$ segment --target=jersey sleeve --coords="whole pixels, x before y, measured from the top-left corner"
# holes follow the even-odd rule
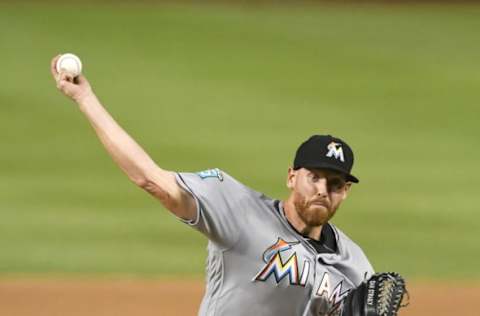
[[[248,188],[227,174],[217,169],[213,169],[196,173],[177,173],[176,178],[179,185],[193,196],[197,204],[197,213],[195,218],[190,221],[184,221],[202,233],[212,241],[225,248],[232,246],[239,238],[246,205],[250,199],[254,198],[253,191]]]

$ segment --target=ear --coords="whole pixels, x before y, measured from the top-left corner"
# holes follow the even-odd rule
[[[348,194],[349,193],[352,186],[352,182],[347,182],[345,186],[343,194],[342,199],[343,200],[347,198]]]
[[[288,168],[287,183],[287,188],[291,190],[293,190],[294,186],[295,186],[296,176],[296,170],[295,170],[291,167]]]

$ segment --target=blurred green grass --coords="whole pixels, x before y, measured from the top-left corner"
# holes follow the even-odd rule
[[[410,277],[435,278],[480,278],[477,264],[479,258],[479,181],[478,111],[480,6],[327,6],[297,7],[181,6],[145,4],[62,5],[54,4],[0,4],[0,65],[4,75],[0,85],[0,124],[2,140],[0,163],[0,275],[56,273],[86,274],[201,275],[206,254],[204,238],[169,215],[156,201],[135,187],[114,165],[75,106],[57,92],[49,73],[49,60],[59,52],[73,52],[82,57],[85,73],[103,102],[122,126],[136,138],[161,166],[171,170],[194,171],[218,166],[252,187],[280,199],[288,195],[284,183],[287,168],[299,143],[313,133],[331,133],[347,140],[357,152],[355,172],[362,180],[333,221],[364,248],[377,270],[397,270]]]

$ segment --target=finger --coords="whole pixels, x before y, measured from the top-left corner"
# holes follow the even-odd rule
[[[62,91],[64,91],[66,87],[69,83],[67,81],[63,80],[58,80],[57,83],[57,88]]]
[[[87,79],[81,74],[79,75],[74,78],[74,82],[80,85],[84,85],[84,84],[88,83]]]
[[[62,81],[73,82],[73,77],[70,73],[66,72],[61,72],[59,75],[59,79]]]
[[[67,73],[63,72],[60,72],[58,76],[59,76],[59,81],[68,81],[67,78]]]
[[[57,79],[58,73],[56,69],[56,64],[58,60],[61,56],[61,54],[56,55],[51,61],[51,65],[50,69],[52,74],[55,79]]]
[[[58,77],[57,86],[60,90],[65,91],[66,88],[69,88],[74,85],[73,84],[71,81],[73,80],[73,78],[70,74],[62,72],[58,74]]]
[[[66,73],[65,75],[65,79],[69,82],[73,83],[74,79],[73,75],[69,74],[71,73]]]

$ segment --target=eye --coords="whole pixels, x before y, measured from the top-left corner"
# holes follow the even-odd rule
[[[331,191],[337,191],[342,190],[346,183],[343,179],[339,178],[331,178],[333,179],[329,179],[328,183]]]
[[[320,178],[317,174],[312,173],[311,172],[310,177],[313,182],[317,182]]]

